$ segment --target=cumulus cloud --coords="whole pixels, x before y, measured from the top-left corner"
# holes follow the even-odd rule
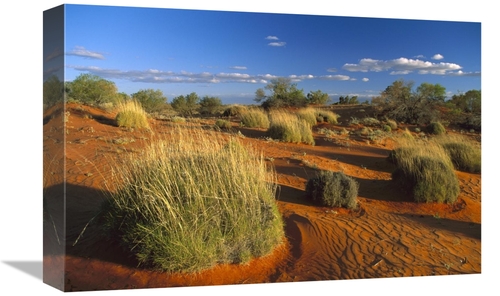
[[[390,60],[379,60],[368,58],[361,59],[359,63],[353,64],[346,63],[343,67],[343,69],[351,72],[379,72],[392,70],[391,74],[408,74],[416,71],[420,74],[426,74],[443,75],[448,73],[451,71],[456,71],[462,68],[460,65],[452,63],[442,63],[444,62],[436,63],[415,59],[410,59],[401,57],[401,58]]]
[[[445,57],[440,54],[435,54],[435,55],[431,57],[431,59],[436,60],[440,60],[444,58]]]
[[[275,36],[268,36],[264,39],[269,40],[279,40],[279,38]]]
[[[364,82],[368,82],[369,80],[369,78],[362,78],[363,83]]]
[[[126,80],[134,82],[159,83],[250,83],[254,84],[257,83],[266,84],[270,81],[281,77],[273,74],[258,74],[254,75],[243,73],[233,72],[229,73],[223,72],[218,73],[204,72],[196,73],[185,71],[176,72],[170,71],[164,71],[156,69],[138,70],[125,71],[113,69],[107,69],[94,66],[78,66],[68,65],[67,67],[83,72],[87,72],[91,74],[97,75],[106,79],[117,79]],[[344,75],[335,75],[315,76],[310,74],[298,75],[293,74],[288,76],[291,81],[296,82],[315,79],[325,80],[342,81],[352,80],[354,78]]]
[[[286,42],[272,42],[267,44],[270,46],[277,47],[281,47],[286,45]]]
[[[232,66],[228,68],[231,68],[229,69],[242,70],[247,70],[247,67],[245,66]]]
[[[72,50],[66,53],[68,55],[77,56],[85,58],[94,59],[98,59],[102,60],[105,58],[104,57],[101,53],[95,52],[90,51],[86,49],[82,46],[75,46]]]

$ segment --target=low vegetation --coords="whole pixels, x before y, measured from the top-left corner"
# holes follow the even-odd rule
[[[446,152],[450,158],[456,169],[472,173],[481,173],[481,149],[479,145],[470,139],[463,136],[455,135],[453,136],[447,135],[443,136],[435,137],[434,141],[443,147]]]
[[[336,207],[344,207],[350,209],[355,209],[357,206],[357,200],[359,185],[354,179],[346,175],[342,172],[335,172],[322,170],[318,172],[316,176],[308,180],[306,187],[306,195],[308,199],[323,206]]]
[[[241,114],[240,113],[241,122],[245,127],[256,128],[262,128],[266,129],[268,128],[270,123],[269,118],[267,113],[264,109],[258,108],[251,108]]]
[[[412,195],[414,200],[419,202],[455,203],[460,190],[459,185],[458,178],[455,174],[453,164],[445,150],[439,145],[430,141],[420,141],[402,137],[399,141],[399,147],[390,154],[390,160],[396,164],[396,169],[392,174],[392,178],[403,190]]]
[[[304,143],[314,145],[315,143],[312,132],[312,128],[310,124],[304,120],[299,118],[295,114],[282,110],[276,110],[271,112],[270,113],[270,125],[267,131],[268,136],[274,139],[280,140],[285,142],[298,143]]]
[[[133,128],[150,129],[147,114],[138,101],[134,100],[131,100],[117,104],[117,109],[116,122],[119,127]]]
[[[100,222],[105,236],[117,239],[127,251],[134,255],[141,265],[164,271],[177,272],[197,272],[222,263],[246,263],[252,258],[267,255],[284,240],[283,222],[275,201],[276,185],[276,174],[272,167],[268,167],[262,156],[249,148],[245,148],[236,138],[226,141],[216,133],[206,134],[202,131],[189,131],[177,129],[171,136],[177,141],[154,141],[139,157],[132,155],[122,162],[113,167],[113,178],[106,183],[117,185],[109,189],[110,195],[101,208]]]

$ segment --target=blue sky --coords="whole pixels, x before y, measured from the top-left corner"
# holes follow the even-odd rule
[[[328,93],[334,103],[342,95],[357,95],[361,101],[377,95],[395,80],[413,81],[417,87],[421,82],[438,83],[445,87],[449,95],[473,89],[481,89],[481,22],[434,21],[288,14],[129,7],[78,5],[68,5],[66,11],[65,80],[70,81],[82,73],[91,73],[115,82],[121,92],[129,94],[149,88],[162,90],[169,101],[176,96],[195,92],[201,96],[217,96],[225,103],[254,103],[255,91],[278,77],[287,77],[306,93],[318,90]]]

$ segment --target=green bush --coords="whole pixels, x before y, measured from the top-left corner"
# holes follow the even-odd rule
[[[227,107],[224,111],[222,116],[226,117],[239,116],[240,116],[248,110],[247,106],[235,104]]]
[[[308,199],[323,206],[336,207],[344,207],[350,209],[356,208],[359,185],[354,179],[341,172],[323,171],[323,170],[317,173],[316,177],[309,179],[306,185],[306,195]]]
[[[426,128],[427,133],[434,135],[440,135],[445,133],[446,131],[443,125],[439,122],[431,122]]]
[[[275,202],[276,184],[276,174],[272,167],[268,167],[262,156],[245,147],[235,138],[228,143],[220,135],[197,130],[189,131],[178,128],[177,133],[172,135],[177,141],[168,139],[155,142],[145,148],[141,158],[131,154],[125,161],[113,166],[113,173],[107,183],[117,187],[108,188],[109,196],[103,203],[98,221],[105,237],[118,241],[123,248],[137,259],[140,265],[168,272],[196,272],[213,267],[218,264],[246,263],[253,258],[267,255],[284,240],[283,221]]]
[[[391,132],[392,130],[391,126],[390,126],[386,124],[385,126],[384,124],[382,128],[384,132]]]
[[[267,114],[267,112],[260,108],[253,108],[248,110],[248,111],[241,114],[241,122],[245,127],[256,128],[268,128],[270,123],[269,118]]]
[[[404,161],[400,159],[396,169],[392,174],[393,179],[402,189],[411,194],[416,202],[454,203],[457,200],[460,190],[458,178],[455,174],[453,167],[445,160],[435,157],[419,155],[407,157]]]
[[[387,125],[389,125],[391,129],[392,130],[396,130],[398,127],[397,123],[396,122],[396,121],[390,119],[388,120],[387,121]]]
[[[477,173],[481,172],[481,152],[479,148],[472,147],[464,143],[456,143],[447,143],[443,144],[443,148],[447,151],[456,169],[465,171],[473,173]]]

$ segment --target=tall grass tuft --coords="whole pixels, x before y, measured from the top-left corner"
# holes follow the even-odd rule
[[[299,118],[297,115],[283,110],[275,110],[270,113],[270,125],[267,131],[268,136],[274,139],[280,140],[285,142],[300,143],[304,143],[314,145],[315,143],[312,132],[312,126],[304,120]]]
[[[338,122],[339,115],[331,111],[325,110],[318,108],[315,109],[316,113],[317,121],[320,122],[324,122],[332,124],[337,124]]]
[[[304,120],[312,126],[316,125],[317,123],[317,111],[315,108],[309,107],[307,108],[305,108],[298,110],[296,114],[298,117],[299,118]]]
[[[481,149],[479,144],[474,142],[468,138],[458,135],[450,135],[446,134],[448,135],[443,135],[433,138],[433,141],[442,146],[446,152],[449,156],[454,165],[454,167],[458,170],[474,173],[481,173]]]
[[[139,157],[133,155],[113,168],[113,177],[107,184],[117,184],[116,188],[109,188],[110,196],[102,205],[101,215],[103,228],[107,236],[119,240],[124,248],[133,254],[141,265],[168,272],[195,272],[210,268],[221,263],[246,263],[252,258],[268,254],[281,243],[284,237],[283,222],[275,202],[276,174],[273,168],[267,166],[263,157],[252,149],[244,147],[236,138],[226,141],[218,133],[195,130],[189,131],[178,129],[171,139],[154,141]]]
[[[240,114],[241,122],[244,126],[252,128],[262,128],[266,129],[268,128],[270,123],[269,118],[267,113],[264,109],[258,108],[251,108],[247,110],[247,111]]]
[[[346,175],[342,172],[323,171],[318,172],[316,176],[308,180],[306,187],[306,194],[307,198],[323,206],[336,207],[344,207],[350,209],[355,209],[357,205],[357,200],[359,185],[354,179]]]
[[[392,174],[392,178],[402,189],[411,194],[416,202],[454,203],[458,196],[460,190],[459,185],[458,178],[455,173],[453,165],[448,155],[442,147],[430,141],[418,141],[402,137],[398,142],[399,147],[393,151],[389,157],[396,165],[396,169]]]
[[[117,114],[115,119],[119,127],[136,128],[150,129],[147,114],[138,101],[132,100],[127,100],[129,101],[119,103],[116,108]]]

